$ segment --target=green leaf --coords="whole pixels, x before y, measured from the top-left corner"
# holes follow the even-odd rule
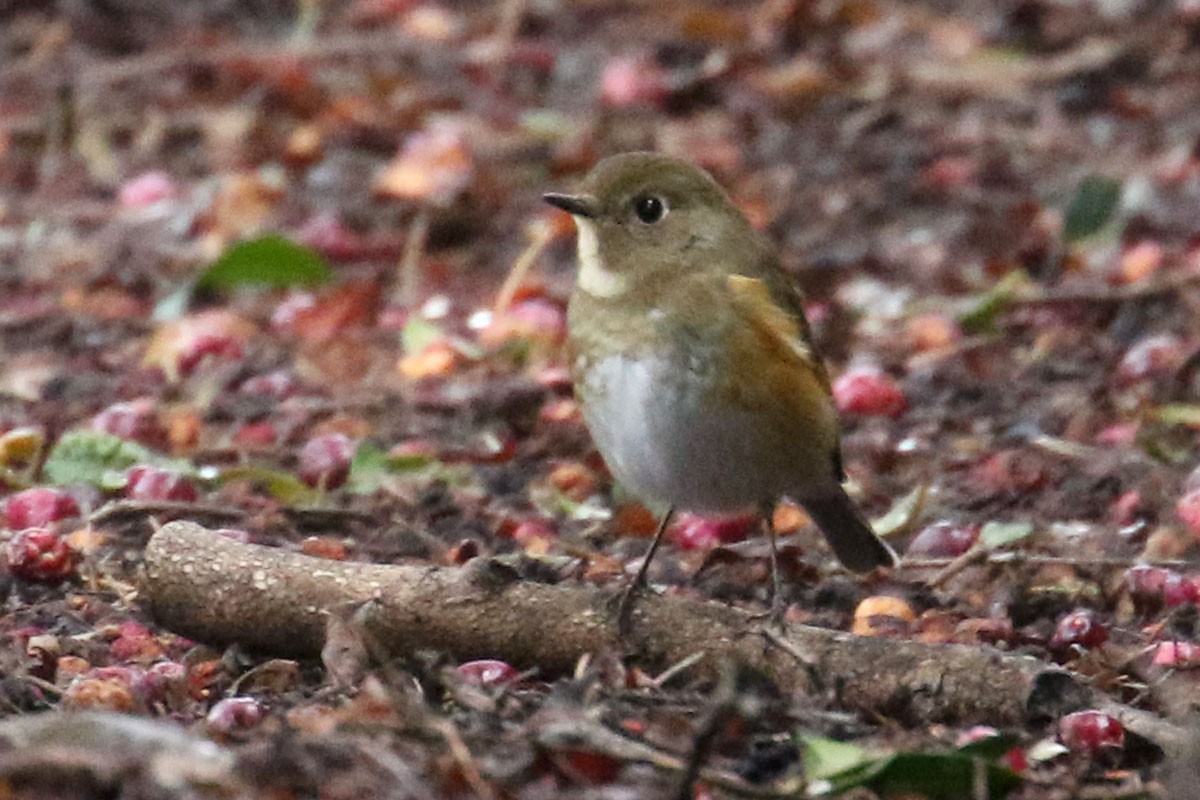
[[[958,748],[957,753],[962,755],[983,757],[992,761],[1005,755],[1019,743],[1020,737],[1014,733],[1008,732],[1001,732],[994,735],[983,737]]]
[[[346,488],[353,493],[362,494],[369,494],[380,488],[389,476],[400,474],[418,474],[424,471],[432,471],[442,466],[441,462],[429,456],[419,455],[406,455],[394,456],[373,442],[361,441],[357,448],[352,462]]]
[[[1063,232],[1064,241],[1074,243],[1086,238],[1103,228],[1113,215],[1119,202],[1122,186],[1118,180],[1101,176],[1093,175],[1085,178],[1080,184],[1065,213]]]
[[[329,281],[333,275],[321,257],[309,249],[274,233],[233,245],[197,279],[197,288],[230,290],[249,285],[283,288],[299,286],[312,286]]]
[[[977,796],[977,780],[987,788],[986,796],[995,799],[1002,798],[1022,782],[1016,772],[980,756],[953,752],[948,753],[898,753],[862,763],[822,779],[810,780],[810,793],[819,796],[840,793],[859,786],[865,786],[884,796],[915,794],[933,800],[956,800]]]
[[[872,526],[877,534],[882,537],[888,537],[904,531],[911,526],[918,517],[922,509],[928,488],[928,484],[922,483],[894,503],[890,509],[882,516],[873,522]]]
[[[1196,428],[1200,428],[1200,404],[1177,403],[1163,405],[1153,412],[1153,417],[1160,422],[1173,425],[1179,425]]]
[[[234,481],[245,481],[261,486],[275,498],[289,505],[302,506],[315,504],[321,497],[321,493],[301,481],[291,473],[265,466],[246,465],[228,468],[222,471],[218,479],[219,483],[224,484]]]
[[[406,323],[401,333],[401,342],[404,353],[410,355],[414,355],[422,352],[431,344],[446,337],[444,331],[435,323],[418,315],[413,315]]]
[[[1009,272],[987,291],[974,300],[972,306],[958,315],[958,322],[965,332],[975,334],[995,332],[997,321],[1008,309],[1017,291],[1029,283],[1029,278],[1024,271],[1019,269]]]
[[[857,745],[823,737],[806,735],[801,737],[805,775],[810,781],[824,779],[878,759],[863,748]]]
[[[160,466],[187,475],[196,475],[194,467],[188,462],[163,456],[140,444],[100,431],[80,429],[66,432],[51,450],[43,467],[43,474],[52,484],[63,485],[86,483],[108,490],[121,489],[126,483],[124,471],[137,464]]]
[[[1028,522],[1014,522],[1004,523],[991,521],[984,524],[980,532],[979,539],[980,545],[987,549],[995,549],[1016,542],[1033,534],[1034,526]]]

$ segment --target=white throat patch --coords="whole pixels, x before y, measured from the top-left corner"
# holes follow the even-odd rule
[[[601,257],[598,238],[594,224],[586,218],[575,216],[574,220],[578,231],[578,254],[579,268],[577,284],[581,290],[595,297],[612,298],[626,292],[627,282],[624,276],[607,269]]]

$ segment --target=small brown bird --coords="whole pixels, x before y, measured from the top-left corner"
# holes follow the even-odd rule
[[[859,573],[896,564],[896,554],[875,533],[843,488],[839,424],[826,370],[814,347],[798,293],[768,241],[752,227],[709,173],[689,163],[654,153],[631,153],[604,159],[586,177],[578,194],[546,194],[545,201],[572,214],[578,230],[578,278],[567,312],[574,385],[588,429],[617,482],[649,504],[667,507],[644,563],[621,608],[622,620],[675,509],[722,513],[761,511],[772,543],[773,606],[780,594],[771,515],[776,500],[786,496],[803,505],[819,526],[840,562]]]

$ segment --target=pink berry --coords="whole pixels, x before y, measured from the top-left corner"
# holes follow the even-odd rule
[[[205,721],[206,727],[210,733],[227,736],[253,728],[260,724],[266,715],[266,708],[252,697],[231,697],[220,700],[210,709]]]
[[[602,101],[608,106],[618,108],[641,105],[657,106],[663,103],[670,94],[667,78],[663,69],[647,56],[636,55],[615,57],[606,64],[602,73],[600,91]]]
[[[506,662],[499,660],[485,659],[461,663],[456,669],[459,676],[467,680],[489,688],[500,686],[511,683],[517,679],[519,674],[515,668]]]
[[[754,517],[708,517],[682,512],[672,530],[672,539],[684,550],[704,550],[744,540],[749,536],[758,523]]]
[[[1139,426],[1135,423],[1118,423],[1105,427],[1096,433],[1095,438],[1096,443],[1102,445],[1130,445],[1135,442]]]
[[[1136,343],[1126,352],[1116,369],[1116,381],[1122,385],[1129,385],[1146,380],[1171,374],[1183,363],[1186,353],[1183,343],[1178,337],[1168,334],[1147,336]]]
[[[1091,649],[1102,645],[1108,638],[1107,628],[1099,621],[1091,610],[1083,609],[1071,612],[1061,619],[1049,643],[1053,649],[1063,651],[1073,647]]]
[[[168,431],[158,418],[156,401],[151,398],[141,398],[136,400],[114,404],[103,410],[92,419],[91,427],[95,430],[105,432],[126,440],[135,441],[154,448],[165,449],[169,444]]]
[[[176,189],[169,175],[160,171],[152,171],[141,174],[122,185],[118,193],[118,203],[125,208],[140,208],[172,198],[176,195]]]
[[[297,241],[311,248],[327,258],[341,261],[361,258],[367,250],[360,236],[345,225],[334,213],[322,213],[308,219],[297,232],[295,237]]]
[[[277,305],[271,316],[271,324],[274,329],[281,332],[291,331],[298,325],[301,319],[307,312],[311,312],[317,305],[317,298],[314,293],[302,291],[293,291]]]
[[[9,497],[5,505],[5,518],[8,527],[13,530],[44,526],[60,520],[80,516],[80,510],[74,499],[63,491],[48,487],[35,487],[17,493]]]
[[[198,500],[199,494],[195,486],[189,479],[171,471],[152,466],[137,466],[127,470],[127,483],[125,489],[125,496],[130,499],[146,502],[161,502],[165,501],[194,502]]]
[[[896,417],[907,409],[907,399],[895,380],[880,370],[869,367],[851,369],[840,375],[833,385],[833,392],[837,408],[844,413],[871,416],[881,416]]]
[[[1058,736],[1062,743],[1073,751],[1090,756],[1112,749],[1122,748],[1124,741],[1124,730],[1120,722],[1108,715],[1094,710],[1073,712],[1061,718],[1058,724]]]
[[[1158,644],[1152,661],[1156,665],[1168,667],[1193,667],[1200,663],[1200,646],[1190,642],[1182,641],[1166,641]]]
[[[188,670],[186,666],[176,661],[160,661],[147,668],[140,681],[135,687],[136,693],[150,703],[165,703],[170,707],[181,707],[186,699]]]
[[[916,535],[905,551],[906,555],[933,558],[951,558],[961,555],[973,546],[979,536],[979,527],[971,525],[961,525],[943,521],[926,526]]]
[[[298,475],[309,486],[329,489],[336,488],[344,484],[348,478],[356,447],[354,441],[342,434],[327,434],[314,437],[307,442],[300,451],[298,459]]]
[[[7,546],[9,568],[14,575],[28,581],[52,583],[66,579],[74,573],[76,562],[76,555],[65,540],[45,528],[34,527],[19,532],[12,537]]]
[[[1194,489],[1181,496],[1176,504],[1176,513],[1194,537],[1200,538],[1200,489]]]
[[[1125,586],[1135,605],[1144,610],[1152,610],[1165,605],[1171,607],[1197,600],[1197,588],[1194,582],[1172,570],[1155,566],[1142,564],[1129,568],[1125,574]]]
[[[976,725],[962,732],[956,737],[955,746],[959,748],[981,741],[996,738],[1000,736],[1000,732],[997,728],[986,725]]]
[[[1120,494],[1109,506],[1109,516],[1116,525],[1127,526],[1135,522],[1143,505],[1141,495],[1137,490],[1130,490]]]
[[[285,399],[294,395],[298,389],[298,383],[293,375],[287,370],[277,370],[272,372],[253,376],[244,381],[239,388],[239,393],[275,399]]]

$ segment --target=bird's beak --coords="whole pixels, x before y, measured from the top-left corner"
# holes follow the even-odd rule
[[[552,193],[543,194],[543,200],[549,204],[565,211],[574,216],[589,218],[595,218],[599,212],[599,203],[595,197],[588,195],[571,195]]]

